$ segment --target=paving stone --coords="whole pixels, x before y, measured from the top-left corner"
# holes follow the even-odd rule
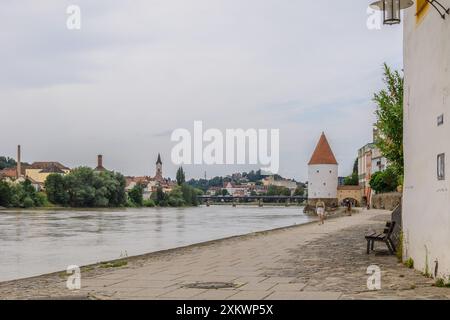
[[[336,292],[312,292],[314,291],[309,292],[287,291],[276,291],[266,298],[266,300],[337,300],[341,297],[342,293]]]
[[[274,292],[272,291],[239,291],[239,292],[233,295],[227,299],[225,300],[262,300]]]

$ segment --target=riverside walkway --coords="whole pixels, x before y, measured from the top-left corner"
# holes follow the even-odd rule
[[[324,227],[314,223],[221,240],[127,259],[127,265],[108,268],[98,265],[82,269],[81,291],[69,291],[66,287],[66,273],[45,275],[33,278],[0,283],[0,299],[37,299],[41,298],[80,299],[145,299],[244,300],[363,299],[450,299],[450,289],[433,287],[433,279],[426,278],[416,271],[409,269],[398,263],[396,257],[387,255],[381,244],[377,254],[366,255],[366,242],[363,235],[370,229],[380,229],[390,217],[389,212],[378,210],[362,211],[357,214],[327,220]],[[377,265],[381,270],[381,291],[370,291],[367,287],[367,267]]]

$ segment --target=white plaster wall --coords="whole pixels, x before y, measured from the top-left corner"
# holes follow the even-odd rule
[[[308,195],[309,199],[316,199],[320,198],[327,199],[337,199],[338,173],[338,165],[308,165]]]
[[[435,260],[439,262],[439,277],[450,276],[450,199],[449,195],[450,169],[450,72],[450,19],[443,20],[432,7],[428,11],[422,22],[416,23],[415,6],[405,11],[404,20],[404,68],[405,72],[404,113],[404,133],[405,175],[403,205],[403,216],[405,243],[405,257],[414,259],[416,270],[425,271],[427,265],[430,273],[434,274]],[[441,153],[446,153],[446,180],[440,182],[437,178],[437,155]],[[437,127],[437,116],[444,114],[444,126]],[[441,0],[445,6],[450,6],[450,0]]]

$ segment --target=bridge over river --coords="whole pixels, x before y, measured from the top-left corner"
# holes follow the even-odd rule
[[[204,195],[198,197],[201,203],[205,204],[208,206],[213,203],[229,203],[235,206],[239,203],[253,203],[257,202],[259,206],[263,206],[264,203],[281,203],[286,205],[295,204],[299,205],[304,203],[308,198],[304,196],[260,196],[257,195],[253,196],[212,196]]]

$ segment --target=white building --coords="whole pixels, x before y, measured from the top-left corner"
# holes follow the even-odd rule
[[[338,164],[324,133],[323,132],[310,160],[308,164],[308,204],[312,206],[320,199],[324,201],[327,206],[337,206],[338,204],[337,196],[338,178]]]
[[[450,157],[450,81],[450,15],[444,21],[430,4],[423,0],[416,0],[415,5],[404,12],[404,71],[405,75],[404,92],[404,140],[405,174],[403,204],[404,258],[413,258],[415,268],[435,276],[435,269],[438,277],[448,278],[450,274],[450,216],[449,175],[445,173],[445,167]],[[442,4],[449,8],[450,0],[441,0]]]

